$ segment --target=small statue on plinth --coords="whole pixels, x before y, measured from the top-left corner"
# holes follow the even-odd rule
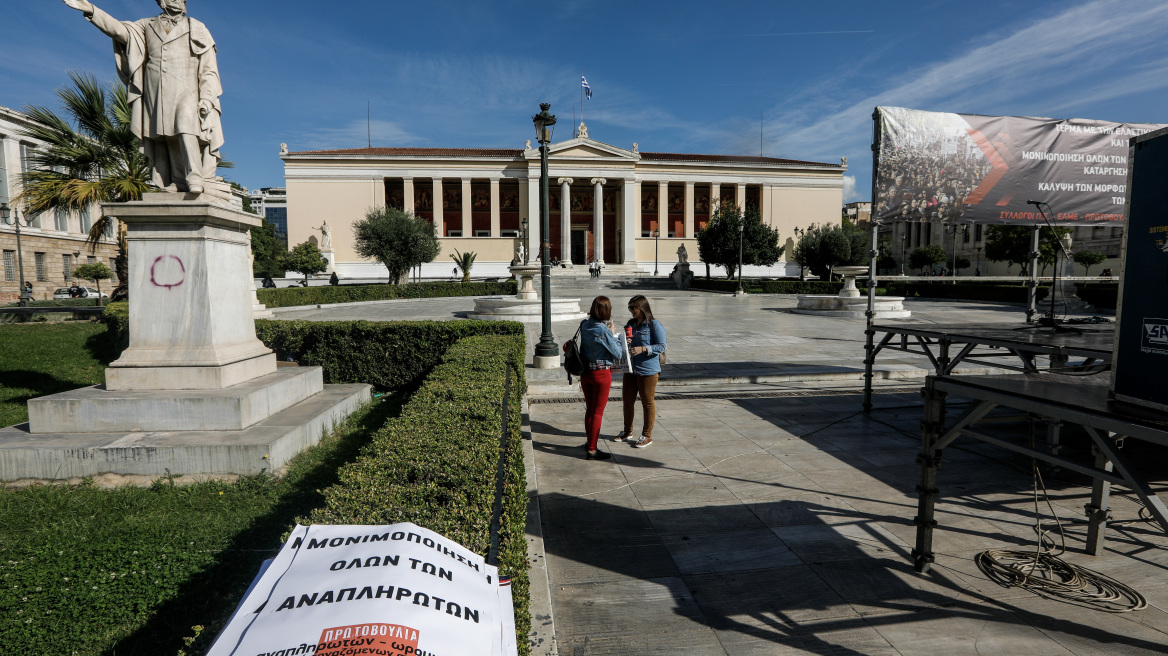
[[[319,228],[312,228],[315,230],[320,230],[322,235],[321,240],[321,244],[320,251],[325,252],[332,251],[331,233],[331,229],[328,225],[326,219]]]
[[[690,269],[688,261],[688,251],[683,243],[677,249],[678,262],[675,266],[670,276],[674,281],[678,289],[688,289],[692,280],[693,274]]]
[[[131,129],[140,142],[140,149],[149,160],[153,183],[164,190],[201,194],[206,184],[214,179],[223,143],[220,98],[222,91],[217,66],[215,43],[205,25],[186,15],[186,0],[157,0],[163,12],[157,16],[134,21],[118,21],[86,0],[63,0],[66,5],[83,13],[88,20],[113,40],[116,66],[119,77],[126,86],[132,118]]]

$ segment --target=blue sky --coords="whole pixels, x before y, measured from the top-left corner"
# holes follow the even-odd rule
[[[224,110],[225,156],[237,165],[225,175],[251,188],[283,184],[280,142],[295,150],[366,146],[366,103],[372,106],[372,141],[374,146],[518,147],[534,134],[530,119],[544,100],[561,119],[555,140],[568,137],[582,69],[595,93],[583,106],[591,137],[628,149],[635,140],[646,151],[758,154],[760,117],[764,118],[764,155],[823,161],[849,160],[846,200],[869,199],[871,169],[871,111],[876,104],[969,113],[1091,118],[1127,122],[1168,123],[1168,3],[1161,0],[1013,1],[932,1],[738,2],[623,2],[567,0],[546,3],[429,1],[425,2],[190,0],[190,14],[207,24],[218,44]],[[108,39],[58,0],[5,0],[0,13],[0,105],[55,104],[54,90],[67,82],[66,70],[82,70],[113,80],[113,57]],[[97,4],[119,19],[136,19],[158,12],[150,0],[103,0]]]

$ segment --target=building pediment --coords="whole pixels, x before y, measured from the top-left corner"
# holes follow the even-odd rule
[[[602,160],[632,162],[638,161],[641,157],[634,152],[587,138],[575,138],[570,140],[551,144],[549,148],[549,159],[556,160],[572,159],[577,160]],[[539,159],[539,149],[532,149],[525,152],[527,159]]]

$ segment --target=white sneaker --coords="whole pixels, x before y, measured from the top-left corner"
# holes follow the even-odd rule
[[[652,438],[648,436],[642,436],[633,443],[634,448],[644,448],[650,446],[652,443]]]

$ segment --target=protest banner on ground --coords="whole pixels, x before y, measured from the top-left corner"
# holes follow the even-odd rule
[[[263,570],[210,650],[207,656],[292,656],[302,654],[321,656],[460,656],[464,655],[507,656],[517,654],[509,581],[500,581],[497,570],[480,556],[434,532],[409,523],[382,526],[342,525],[297,526],[275,559]]]

